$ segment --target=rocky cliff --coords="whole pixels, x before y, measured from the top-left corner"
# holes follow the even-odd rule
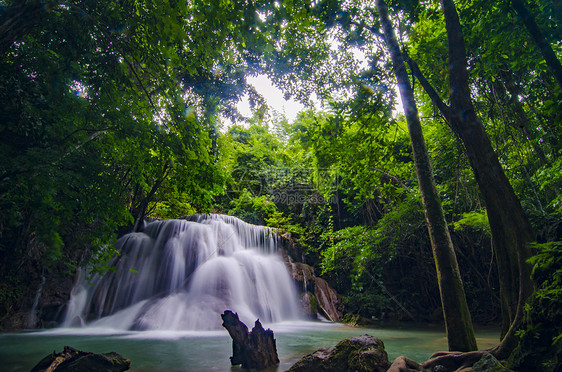
[[[323,279],[316,276],[313,267],[300,261],[304,261],[303,256],[297,246],[288,234],[281,236],[280,248],[282,256],[293,279],[296,281],[302,306],[307,316],[311,319],[317,319],[319,315],[333,322],[341,321],[343,314],[343,306],[341,302],[341,298],[335,290]]]

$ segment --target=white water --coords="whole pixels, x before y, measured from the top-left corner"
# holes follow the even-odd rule
[[[226,310],[237,312],[241,320],[251,327],[257,318],[266,323],[272,323],[301,318],[294,284],[277,250],[275,234],[269,228],[247,224],[234,217],[218,215],[206,216],[190,216],[180,220],[156,221],[148,224],[141,233],[131,233],[117,241],[116,246],[120,254],[113,262],[115,269],[86,283],[83,272],[72,292],[63,327],[94,327],[127,330],[212,330],[221,329],[221,314]]]
[[[46,277],[43,273],[41,277],[41,282],[39,287],[36,293],[32,307],[28,317],[28,322],[27,324],[29,328],[34,328],[36,327],[37,319],[37,309],[44,285],[46,281]]]

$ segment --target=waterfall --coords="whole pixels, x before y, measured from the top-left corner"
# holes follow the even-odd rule
[[[41,276],[41,281],[38,289],[36,293],[32,307],[28,317],[27,324],[28,328],[35,328],[37,324],[37,309],[44,285],[45,285],[46,279],[46,278],[43,272]]]
[[[234,217],[221,215],[193,215],[180,219],[149,222],[141,232],[126,234],[115,243],[119,255],[111,262],[114,269],[102,276],[96,275],[87,282],[82,269],[69,301],[63,326],[86,326],[136,330],[212,330],[221,328],[221,314],[226,310],[236,311],[246,324],[252,324],[257,318],[266,323],[301,318],[295,286],[277,250],[277,238],[270,228],[248,224]]]

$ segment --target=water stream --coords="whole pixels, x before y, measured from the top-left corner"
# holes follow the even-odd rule
[[[84,328],[80,329],[62,329],[40,332],[13,334],[0,334],[0,351],[1,371],[18,372],[28,371],[40,360],[54,350],[62,351],[64,345],[70,345],[76,348],[96,352],[116,351],[132,361],[131,372],[172,372],[243,371],[239,368],[230,366],[229,358],[232,354],[231,338],[225,330],[207,331],[120,331],[98,328]],[[447,349],[447,342],[443,328],[424,325],[400,324],[376,329],[356,328],[334,323],[292,321],[265,325],[274,331],[281,365],[269,371],[285,371],[301,357],[321,347],[332,347],[342,339],[367,333],[382,339],[391,361],[399,355],[405,355],[417,361],[424,361],[435,351]],[[491,347],[497,343],[500,332],[496,329],[476,329],[479,348]]]
[[[30,312],[29,315],[27,323],[28,327],[32,328],[36,326],[37,320],[37,309],[44,285],[45,285],[46,279],[45,275],[42,272],[40,285],[36,293],[32,307]]]

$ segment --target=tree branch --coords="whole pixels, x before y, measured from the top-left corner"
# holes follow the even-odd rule
[[[403,53],[405,61],[409,66],[411,70],[413,75],[420,83],[422,87],[428,95],[433,103],[444,117],[448,124],[452,126],[451,115],[451,110],[449,106],[443,101],[435,89],[422,73],[417,64],[408,54],[404,49]]]
[[[382,169],[374,167],[375,168],[371,168],[375,171],[381,173],[389,178],[393,180],[401,186],[410,194],[411,192],[411,190],[396,176]]]
[[[517,14],[521,19],[540,51],[548,67],[553,74],[560,88],[562,88],[562,65],[556,56],[556,55],[540,29],[534,18],[526,7],[525,8],[524,0],[511,0],[511,3]]]

